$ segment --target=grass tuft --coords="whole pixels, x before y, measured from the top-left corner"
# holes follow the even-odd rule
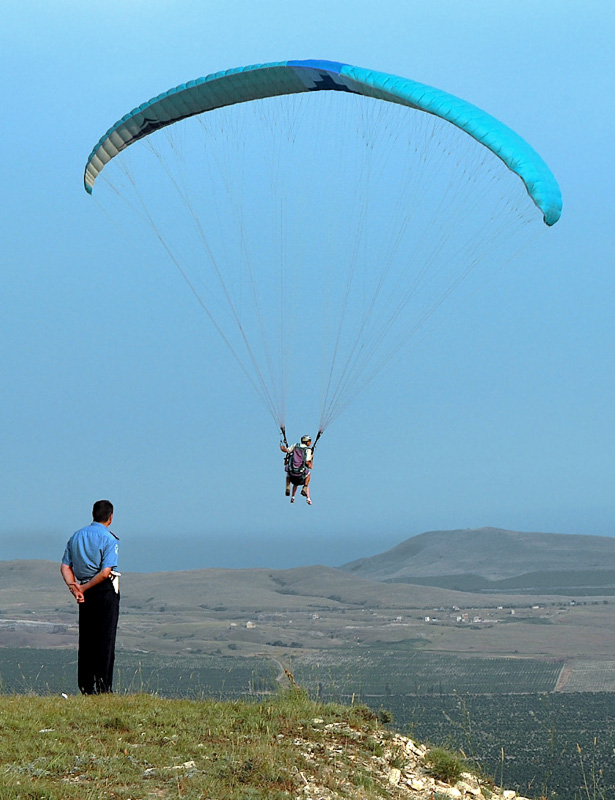
[[[429,768],[430,774],[435,778],[441,781],[453,784],[460,780],[462,773],[468,769],[466,761],[459,755],[444,748],[436,747],[427,752],[426,758]]]

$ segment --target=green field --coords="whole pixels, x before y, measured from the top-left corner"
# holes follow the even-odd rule
[[[114,688],[117,692],[149,692],[168,697],[189,697],[211,696],[228,698],[273,691],[277,687],[274,662],[265,659],[230,657],[211,655],[175,657],[148,653],[119,652],[116,657]],[[23,693],[50,694],[63,692],[76,694],[77,654],[75,650],[60,649],[0,648],[0,687],[4,693]]]
[[[598,800],[615,797],[615,693],[580,693],[576,694],[532,694],[395,697],[387,697],[383,705],[393,713],[396,727],[403,733],[419,740],[462,750],[487,774],[495,777],[497,783],[516,790],[524,796],[555,798],[559,800]]]
[[[402,695],[539,693],[553,691],[562,666],[562,662],[527,658],[461,657],[446,654],[418,651],[402,646],[370,648],[299,655],[286,661],[297,682],[313,694],[355,698],[369,703],[374,698]],[[124,651],[117,653],[115,687],[119,691],[151,691],[174,697],[193,697],[203,694],[229,696],[271,691],[276,687],[276,676],[282,669],[273,659],[224,655],[189,655],[179,656]],[[69,649],[0,648],[0,687],[6,692],[73,693],[76,685],[77,652]]]
[[[591,596],[610,596],[615,594],[615,570],[589,570],[569,570],[563,571],[543,570],[535,572],[526,572],[515,577],[493,580],[469,573],[427,577],[419,576],[411,576],[395,581],[414,585],[435,586],[450,590],[481,593],[495,593],[503,595],[507,593],[556,596],[561,595],[568,597],[572,595]]]
[[[369,696],[388,696],[394,694],[435,694],[460,692],[476,694],[489,693],[549,692],[555,688],[563,663],[555,659],[549,661],[527,658],[463,657],[440,653],[416,651],[403,645],[386,648],[369,648],[301,656],[293,661],[293,671],[297,680],[309,689],[326,695],[355,696],[369,703]]]

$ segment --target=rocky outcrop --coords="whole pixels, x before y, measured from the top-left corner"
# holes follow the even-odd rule
[[[446,783],[435,778],[431,773],[427,746],[415,744],[411,739],[385,730],[353,729],[343,722],[326,723],[323,719],[317,718],[312,721],[312,729],[305,737],[297,736],[293,742],[301,751],[306,767],[298,773],[299,781],[302,786],[300,800],[331,800],[342,797],[360,800],[378,794],[401,800],[450,800],[479,798],[483,800],[525,800],[514,791],[497,788],[493,783],[470,772],[463,772],[456,783]]]

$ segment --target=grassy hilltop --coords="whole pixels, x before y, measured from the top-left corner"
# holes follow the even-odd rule
[[[0,795],[3,800],[62,800],[176,798],[243,800],[271,800],[349,798],[368,800],[385,797],[421,800],[443,800],[454,797],[506,798],[491,782],[473,776],[459,757],[441,749],[429,750],[385,729],[369,709],[311,702],[303,691],[293,688],[265,702],[164,700],[152,695],[73,697],[0,696],[0,726],[2,761],[0,768]]]

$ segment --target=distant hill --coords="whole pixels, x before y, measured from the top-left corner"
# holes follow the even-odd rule
[[[388,586],[334,568],[319,565],[285,570],[216,568],[154,573],[123,573],[121,588],[123,611],[161,612],[162,607],[170,614],[192,613],[194,609],[236,613],[276,612],[282,608],[309,612],[323,607],[323,603],[333,608],[351,606],[391,607],[396,608],[406,605],[425,607],[447,603],[451,606],[460,600],[457,592],[443,592],[430,587]],[[58,611],[72,615],[75,605],[60,576],[57,563],[43,560],[0,561],[0,616],[46,615]],[[27,598],[23,593],[23,586],[28,586]]]
[[[609,589],[615,591],[615,539],[610,537],[510,531],[494,528],[482,528],[445,531],[431,531],[410,538],[384,553],[344,564],[341,569],[362,578],[374,581],[436,586],[459,591],[536,592],[558,593],[578,588],[603,592]]]

